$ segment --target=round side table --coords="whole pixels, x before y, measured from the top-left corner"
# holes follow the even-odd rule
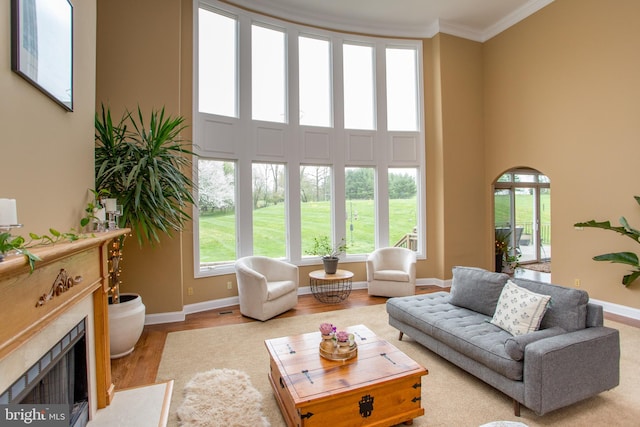
[[[311,291],[315,298],[320,302],[333,304],[342,302],[351,294],[353,273],[349,271],[338,269],[335,274],[328,274],[323,270],[316,270],[309,273]]]

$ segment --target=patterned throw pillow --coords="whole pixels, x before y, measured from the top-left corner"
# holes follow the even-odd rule
[[[549,301],[551,296],[538,294],[518,286],[509,280],[504,287],[501,294],[493,317],[491,323],[509,332],[514,336],[521,335],[538,330]]]

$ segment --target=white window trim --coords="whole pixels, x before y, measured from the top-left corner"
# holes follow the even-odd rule
[[[376,227],[375,246],[380,247],[389,245],[388,226],[389,222],[387,173],[389,168],[414,167],[419,169],[417,203],[418,258],[426,259],[426,184],[423,58],[422,41],[390,38],[361,36],[319,29],[276,19],[255,13],[215,0],[193,0],[193,130],[194,152],[205,158],[236,161],[236,184],[237,258],[250,255],[253,248],[251,162],[276,162],[285,164],[287,171],[287,187],[286,207],[288,226],[288,261],[298,265],[318,265],[320,260],[301,255],[300,234],[300,221],[299,168],[301,164],[326,164],[332,166],[334,241],[346,236],[345,199],[345,167],[373,167],[376,171]],[[198,12],[201,7],[238,19],[238,119],[198,112]],[[284,30],[287,42],[286,55],[288,75],[287,94],[287,106],[288,116],[284,123],[257,122],[251,119],[251,27],[252,23]],[[332,128],[299,125],[298,80],[298,39],[300,35],[328,40],[331,44],[333,93]],[[342,62],[342,44],[346,43],[374,45],[374,65],[376,115],[375,120],[377,131],[368,131],[344,129]],[[387,47],[415,48],[417,53],[418,131],[386,131],[386,84],[385,51]],[[203,144],[203,131],[206,119],[231,126],[234,136],[229,149],[212,149]],[[282,155],[256,153],[254,137],[262,125],[283,134],[284,148]],[[217,266],[212,269],[200,269],[198,216],[198,210],[195,205],[193,211],[194,277],[203,277],[234,273],[233,263]],[[327,158],[316,158],[305,155],[300,143],[305,132],[324,132],[331,142]],[[372,159],[348,158],[347,139],[353,136],[372,137]],[[411,159],[394,160],[392,142],[394,137],[415,139],[415,156]],[[366,260],[366,254],[347,255],[346,262],[360,262]],[[197,183],[197,165],[193,174]]]

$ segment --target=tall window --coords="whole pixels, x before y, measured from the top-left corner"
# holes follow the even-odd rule
[[[373,168],[353,167],[346,168],[345,181],[345,190],[347,233],[346,239],[348,247],[348,253],[353,254],[363,254],[371,252],[375,247],[375,226],[376,222],[375,207],[375,172]]]
[[[285,35],[283,32],[253,24],[252,29],[252,93],[253,119],[267,121],[283,123],[286,121],[286,83]]]
[[[344,100],[344,116],[345,128],[350,129],[362,129],[371,130],[375,129],[375,108],[373,60],[373,47],[364,45],[344,44],[343,49]]]
[[[389,168],[388,173],[389,211],[389,230],[390,244],[393,246],[399,246],[408,248],[412,250],[417,250],[417,236],[418,218],[417,191],[418,187],[417,176],[418,169],[414,168]]]
[[[327,166],[300,165],[300,203],[302,255],[305,255],[313,247],[314,237],[327,236],[331,236],[332,232],[332,193],[331,168]]]
[[[207,78],[199,79],[199,89],[198,96],[200,112],[233,117],[237,117],[238,106],[237,101],[237,20],[222,14],[200,8],[199,13],[199,75]]]
[[[216,160],[198,159],[198,193],[200,262],[203,267],[213,266],[217,263],[233,262],[236,258],[236,194],[235,188],[236,174],[236,166],[234,162]]]
[[[307,255],[315,237],[328,236],[332,242],[347,240],[347,261],[360,262],[377,246],[401,245],[410,247],[424,257],[425,197],[423,186],[425,171],[425,131],[422,125],[422,41],[345,34],[297,24],[246,10],[218,0],[200,0],[194,23],[199,48],[195,51],[193,146],[199,161],[199,204],[194,223],[198,244],[194,246],[197,276],[233,273],[233,260],[247,255],[264,255],[303,265],[319,263],[319,258]]]
[[[331,91],[332,87],[331,72],[331,51],[329,41],[310,37],[300,36],[298,41],[299,47],[299,87],[300,125],[331,127],[332,123],[332,116]]]
[[[286,190],[285,185],[286,177],[284,165],[275,163],[254,163],[252,168],[253,172],[253,239],[254,245],[253,254],[278,258],[287,256],[286,239],[287,232],[286,228],[285,205]]]
[[[416,131],[418,128],[418,95],[416,53],[416,49],[396,48],[386,48],[387,121],[389,130],[396,131]]]

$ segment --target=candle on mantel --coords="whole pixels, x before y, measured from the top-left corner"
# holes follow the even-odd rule
[[[102,209],[97,209],[95,210],[95,214],[94,216],[96,217],[98,221],[103,222],[106,220],[105,208],[100,208]]]
[[[117,199],[113,198],[109,198],[105,199],[105,207],[107,212],[115,212],[116,210]]]
[[[14,225],[18,224],[17,219],[17,214],[16,199],[0,199],[0,225]]]

